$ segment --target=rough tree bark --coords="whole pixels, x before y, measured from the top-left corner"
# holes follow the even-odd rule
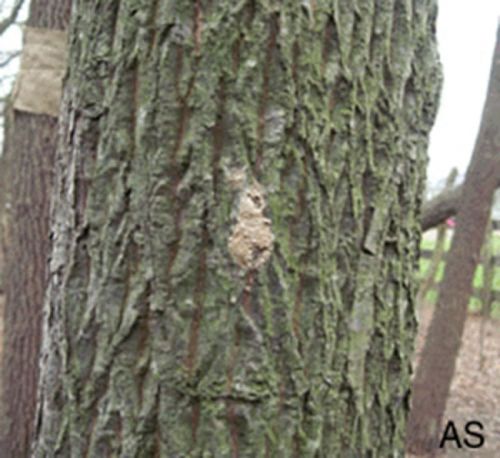
[[[429,328],[421,358],[413,384],[414,393],[411,412],[408,424],[408,450],[417,453],[435,453],[439,443],[440,426],[444,412],[467,313],[467,307],[472,290],[472,280],[479,258],[492,205],[494,192],[498,185],[500,173],[500,137],[498,131],[498,121],[500,117],[500,29],[499,27],[492,66],[488,90],[479,133],[473,154],[463,186],[462,200],[457,217],[457,223],[439,293],[436,309]]]
[[[57,119],[50,116],[27,113],[14,110],[11,114],[11,122],[7,138],[9,146],[6,150],[7,166],[2,172],[5,179],[2,192],[6,192],[9,200],[8,239],[4,266],[5,310],[3,318],[5,331],[1,373],[2,403],[2,430],[0,434],[0,456],[8,458],[27,457],[33,437],[41,339],[43,302],[48,278],[47,260],[50,246],[49,235],[49,200],[51,192],[57,132]],[[27,26],[43,28],[64,29],[69,19],[69,0],[32,0]]]
[[[359,456],[402,456],[415,324],[414,312],[415,274],[419,242],[419,209],[425,171],[427,136],[435,115],[440,74],[434,36],[436,10],[435,1],[378,1],[344,2],[155,0],[92,1],[77,2],[72,22],[69,76],[64,96],[52,229],[54,243],[47,300],[35,456],[194,456],[241,457],[342,456],[349,450]]]
[[[12,137],[11,133],[12,119],[10,107],[10,101],[7,100],[2,112],[3,120],[3,135],[2,154],[0,157],[0,365],[3,357],[4,345],[4,315],[5,297],[4,293],[5,283],[5,271],[6,249],[8,241],[9,202],[8,175],[8,151],[13,151],[9,147],[9,141]],[[4,412],[3,408],[2,389],[1,366],[0,367],[0,413]],[[0,415],[0,431],[4,431],[7,425],[4,415]]]
[[[0,156],[0,295],[4,295],[4,288],[5,282],[4,278],[5,272],[5,263],[8,232],[9,207],[10,205],[8,171],[9,151],[13,151],[8,142],[12,139],[11,128],[13,123],[11,105],[10,100],[7,100],[3,109],[2,115],[3,119],[3,131],[2,152]],[[3,322],[3,311],[0,318]]]

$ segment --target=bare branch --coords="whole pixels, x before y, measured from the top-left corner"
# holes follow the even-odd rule
[[[23,5],[25,0],[17,0],[12,8],[12,9],[8,17],[1,21],[0,22],[0,35],[4,33],[10,26],[16,22],[19,13]]]
[[[19,56],[20,56],[21,52],[22,51],[15,51],[13,52],[8,54],[5,58],[4,60],[0,61],[0,68],[6,67],[10,62]]]

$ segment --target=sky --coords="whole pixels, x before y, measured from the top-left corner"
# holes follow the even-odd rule
[[[12,51],[20,50],[22,38],[20,26],[15,25],[8,28],[0,38],[0,61],[3,61],[6,55]],[[0,69],[0,97],[6,96],[10,90],[18,68],[19,60],[15,59],[9,66]],[[10,12],[15,1],[13,0],[0,0],[0,20],[4,19]],[[27,15],[29,1],[25,0],[25,3],[19,16],[18,21],[25,20]]]
[[[443,67],[444,79],[439,110],[436,122],[431,132],[429,153],[428,180],[430,184],[444,180],[452,167],[456,166],[461,174],[465,173],[474,147],[485,99],[496,35],[497,24],[500,16],[500,0],[438,0],[439,10],[437,29],[439,51]]]
[[[500,15],[500,0],[438,0],[439,10],[437,29],[439,51],[443,67],[444,80],[437,119],[431,133],[429,153],[428,181],[431,187],[444,181],[452,167],[457,167],[460,173],[464,174],[473,151],[485,98],[494,45],[496,36],[496,30]],[[15,29],[1,37],[0,52],[18,48],[21,43],[20,31]],[[0,7],[12,4],[12,0],[0,0]],[[8,90],[6,85],[1,85],[0,96]],[[14,74],[17,67],[13,65],[8,68],[9,73]],[[28,11],[24,7],[24,17]]]

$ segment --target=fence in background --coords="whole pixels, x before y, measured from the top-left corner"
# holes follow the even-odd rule
[[[483,265],[482,287],[473,289],[472,297],[479,299],[482,305],[482,312],[490,316],[493,302],[500,302],[500,289],[496,290],[493,283],[495,266],[500,268],[500,255],[496,255],[495,250],[495,231],[500,231],[500,220],[491,220],[489,226],[482,250],[481,257],[477,265]],[[446,262],[447,252],[445,248],[447,236],[452,230],[445,223],[437,228],[437,232],[435,245],[433,249],[421,249],[421,258],[430,260],[429,266],[426,270],[419,289],[418,300],[420,302],[425,298],[430,290],[439,288],[439,284],[436,280],[439,268],[440,262]]]

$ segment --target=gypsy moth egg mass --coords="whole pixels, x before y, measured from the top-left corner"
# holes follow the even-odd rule
[[[274,238],[271,228],[271,220],[263,214],[266,204],[264,188],[254,180],[253,183],[242,190],[240,194],[236,222],[232,230],[228,243],[229,252],[237,264],[242,268],[246,270],[250,270],[259,268],[267,262],[271,255]]]

